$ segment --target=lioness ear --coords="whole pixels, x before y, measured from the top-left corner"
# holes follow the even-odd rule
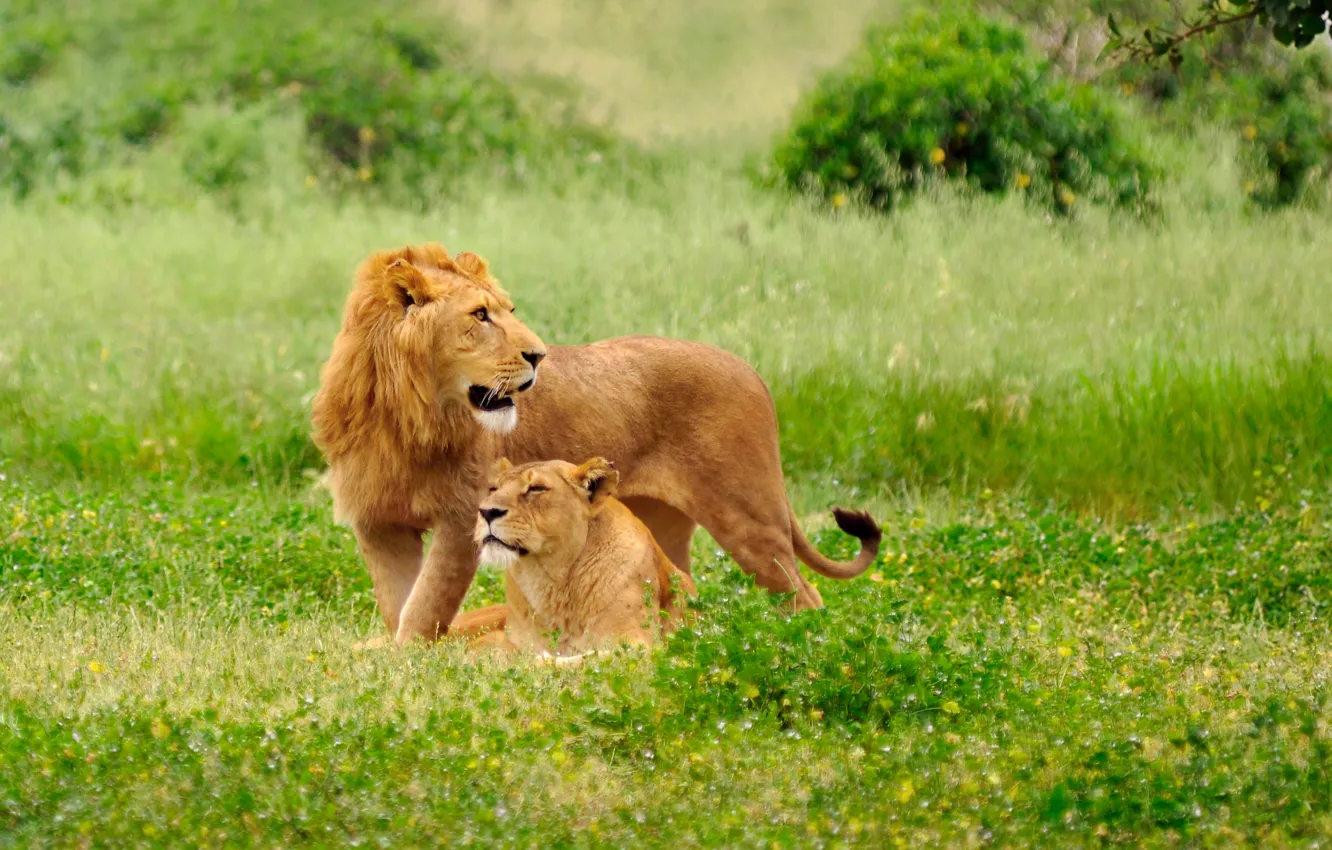
[[[610,461],[597,457],[589,460],[575,469],[573,476],[575,482],[586,491],[589,501],[595,512],[614,492],[619,482],[619,474]]]
[[[395,303],[403,309],[404,313],[412,306],[421,306],[429,300],[426,294],[426,281],[423,274],[406,259],[397,258],[385,267],[385,275],[390,285],[392,297]]]

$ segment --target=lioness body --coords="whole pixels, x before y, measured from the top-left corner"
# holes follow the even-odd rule
[[[503,453],[518,462],[598,455],[612,459],[620,473],[619,499],[645,524],[668,558],[687,575],[691,536],[700,523],[760,585],[774,592],[794,592],[797,607],[819,607],[823,600],[799,572],[796,557],[824,575],[846,579],[867,569],[877,552],[881,532],[868,515],[835,510],[838,525],[862,541],[861,553],[850,563],[831,562],[812,547],[793,519],[782,476],[775,409],[760,376],[740,359],[713,346],[651,337],[626,337],[587,345],[549,348],[512,316],[512,304],[470,255],[453,264],[437,245],[377,255],[363,265],[315,405],[316,438],[331,462],[328,481],[340,513],[350,520],[370,569],[382,616],[399,643],[419,635],[433,640],[451,622],[477,567],[477,551],[470,534],[487,467]],[[438,341],[432,359],[424,355],[394,371],[397,341],[431,334]],[[497,376],[500,411],[474,409],[487,369]],[[457,318],[484,300],[492,312],[481,330]],[[422,534],[428,529],[436,538],[422,565]],[[496,341],[484,357],[472,338]],[[422,279],[402,283],[403,262]],[[419,298],[426,304],[414,313],[410,303]],[[497,421],[511,409],[517,420]],[[403,287],[422,291],[404,299]]]
[[[616,643],[651,645],[658,628],[671,629],[684,603],[675,588],[692,595],[693,581],[673,565],[633,513],[611,495],[616,483],[616,472],[601,458],[578,467],[559,461],[512,467],[504,460],[493,477],[493,490],[482,504],[474,536],[485,559],[506,566],[506,604],[459,615],[450,629],[463,635],[491,627],[484,641],[494,646],[570,656],[594,651]]]

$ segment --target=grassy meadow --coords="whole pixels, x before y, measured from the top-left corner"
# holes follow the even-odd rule
[[[837,61],[870,18],[894,18],[903,3],[854,2],[831,18],[796,0],[746,0],[712,19],[700,2],[657,11],[649,29],[591,0],[545,4],[532,19],[502,2],[455,2],[429,9],[458,16],[483,62],[504,74],[572,77],[592,112],[633,142],[632,157],[586,155],[557,179],[515,179],[481,166],[453,176],[433,204],[409,204],[330,188],[333,178],[311,165],[291,102],[184,106],[177,135],[15,198],[0,193],[0,647],[0,847],[77,846],[1180,846],[1314,846],[1332,836],[1332,631],[1332,300],[1327,297],[1327,208],[1312,203],[1263,212],[1245,201],[1238,138],[1220,128],[1152,142],[1172,172],[1148,218],[1090,208],[1058,221],[1016,199],[980,199],[940,186],[890,217],[821,205],[757,186],[746,172],[818,68]],[[572,343],[637,332],[712,341],[749,359],[773,389],[793,503],[825,552],[850,552],[826,512],[831,504],[866,505],[885,523],[884,554],[864,578],[819,584],[827,609],[789,618],[701,533],[695,542],[699,621],[650,655],[614,656],[573,671],[474,659],[456,645],[354,654],[350,645],[380,629],[367,576],[349,532],[335,525],[309,437],[309,405],[356,263],[370,251],[424,239],[483,254],[546,342]],[[191,179],[191,133],[216,121],[243,122],[262,155],[239,188],[210,192]],[[88,66],[70,60],[23,90],[0,89],[0,102],[41,111],[89,85]],[[0,23],[41,19],[36,4],[0,2]],[[500,577],[483,572],[466,604],[497,600]],[[80,27],[102,13],[74,3]]]

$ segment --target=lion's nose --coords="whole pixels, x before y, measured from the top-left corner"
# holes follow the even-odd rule
[[[535,369],[538,365],[546,356],[546,352],[542,351],[531,351],[527,352],[523,352],[522,357]]]
[[[505,509],[497,508],[482,508],[479,512],[482,517],[488,524],[504,516],[509,512]]]

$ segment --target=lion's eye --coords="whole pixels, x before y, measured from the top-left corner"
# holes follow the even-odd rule
[[[547,486],[533,484],[526,489],[525,494],[533,494],[545,492],[549,489]]]
[[[487,322],[489,318],[487,309],[483,307],[473,311],[472,316],[480,322]]]
[[[492,486],[488,488],[488,492],[493,494],[493,493],[497,492],[498,488],[497,486]]]

